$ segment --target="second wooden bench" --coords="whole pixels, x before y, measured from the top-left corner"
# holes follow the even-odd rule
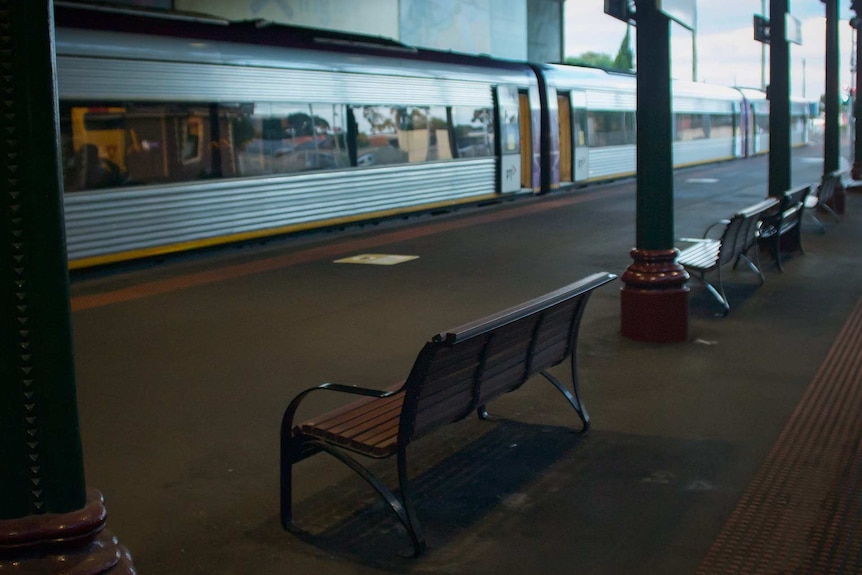
[[[682,241],[694,244],[680,251],[677,261],[709,290],[722,306],[724,315],[729,314],[730,306],[724,288],[722,277],[722,268],[732,262],[734,269],[741,260],[759,275],[761,285],[765,279],[759,265],[757,245],[758,231],[761,218],[779,205],[779,199],[769,198],[738,212],[729,219],[722,219],[710,225],[704,233],[702,238],[681,238]],[[717,272],[717,288],[705,278],[706,273]],[[718,230],[722,231],[718,237]]]

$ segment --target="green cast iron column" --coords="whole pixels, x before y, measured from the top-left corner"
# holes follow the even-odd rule
[[[63,513],[84,507],[86,498],[78,420],[71,337],[68,277],[64,238],[58,136],[59,132],[54,82],[52,8],[50,2],[1,0],[0,5],[0,54],[3,78],[0,138],[3,178],[0,206],[2,238],[0,245],[0,328],[2,335],[0,354],[0,435],[3,463],[0,467],[0,520],[49,513]]]
[[[769,175],[768,190],[769,196],[780,196],[791,187],[790,98],[789,44],[786,38],[786,15],[788,11],[788,0],[770,0],[770,75],[769,98],[770,107],[769,120],[770,143],[769,158]]]
[[[826,20],[825,73],[826,78],[825,95],[824,157],[824,168],[823,175],[826,176],[839,168],[840,144],[839,119],[839,53],[838,30],[839,17],[838,0],[823,0],[826,6]]]
[[[637,99],[637,213],[636,246],[644,250],[664,250],[674,247],[672,137],[670,61],[670,20],[654,8],[647,8],[647,2],[639,2],[637,6],[637,52],[638,56]]]
[[[688,338],[688,289],[685,285],[689,275],[676,261],[677,251],[674,246],[672,119],[670,64],[670,19],[657,9],[655,0],[636,0],[637,42],[637,155],[636,248],[629,253],[634,261],[621,277],[624,286],[621,291],[621,331],[624,336],[640,341],[661,342],[677,342]]]
[[[100,492],[85,487],[75,384],[60,167],[58,107],[55,74],[53,7],[51,0],[0,0],[0,152],[2,176],[0,195],[0,411],[0,573],[79,574],[135,575],[130,554],[105,527],[106,512]]]

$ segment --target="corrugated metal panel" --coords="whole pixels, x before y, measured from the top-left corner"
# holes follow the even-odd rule
[[[590,148],[589,153],[589,178],[592,179],[617,175],[622,174],[629,174],[636,171],[636,146],[614,146],[616,147],[596,148]]]
[[[606,110],[610,111],[615,110],[631,111],[635,110],[636,104],[636,94],[633,92],[617,92],[607,91],[589,90],[587,93],[587,104],[589,109],[594,110]]]
[[[689,97],[681,97],[673,97],[673,111],[679,113],[702,113],[725,114],[732,114],[734,110],[733,106],[734,102],[730,100],[722,100],[705,98]]]
[[[492,157],[478,160],[469,160],[317,173],[298,176],[197,183],[193,184],[74,193],[65,195],[65,211],[68,255],[71,260],[217,237],[391,210],[406,209],[438,202],[451,201],[494,193],[496,160]]]
[[[673,159],[674,165],[685,165],[725,159],[733,157],[734,141],[733,137],[723,138],[707,139],[673,143]]]
[[[309,70],[168,62],[118,60],[60,56],[58,60],[58,90],[61,99],[119,100],[138,101],[144,100],[202,102],[308,102],[374,104],[492,106],[492,96],[490,83],[423,77],[393,76]]]

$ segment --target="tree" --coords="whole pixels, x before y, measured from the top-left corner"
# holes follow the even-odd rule
[[[579,65],[590,66],[605,69],[613,68],[613,58],[608,54],[589,51],[583,53],[578,56],[566,58],[566,63],[572,65]]]
[[[630,27],[627,26],[625,35],[622,41],[616,57],[613,62],[612,67],[619,70],[631,71],[634,67],[633,56],[630,39]]]

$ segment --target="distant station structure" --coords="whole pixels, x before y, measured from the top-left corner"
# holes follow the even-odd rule
[[[263,20],[283,24],[390,38],[412,46],[474,54],[485,54],[498,58],[539,62],[560,62],[564,58],[562,29],[564,0],[508,0],[504,3],[487,0],[366,0],[359,2],[351,0],[279,1],[275,0],[104,0],[99,4],[125,5],[179,12],[198,13],[233,21],[248,20]]]

